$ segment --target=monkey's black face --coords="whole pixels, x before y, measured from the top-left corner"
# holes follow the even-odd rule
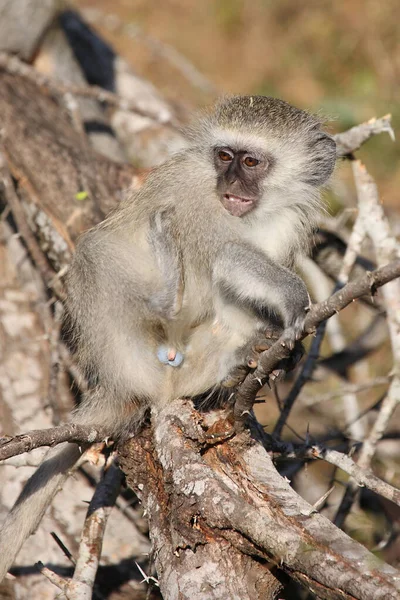
[[[253,210],[257,207],[262,195],[262,184],[271,161],[259,153],[250,153],[246,150],[234,150],[228,147],[216,147],[214,150],[214,160],[217,176],[217,191],[220,196],[221,203],[228,212],[234,216],[240,217]]]

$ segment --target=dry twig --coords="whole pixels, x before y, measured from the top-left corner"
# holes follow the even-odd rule
[[[383,289],[383,295],[385,302],[394,362],[393,369],[394,375],[373,427],[364,441],[359,454],[358,463],[359,467],[363,469],[369,468],[378,443],[386,429],[396,408],[400,402],[400,281],[393,281]],[[362,221],[362,228],[372,240],[375,250],[378,265],[382,265],[388,260],[398,259],[400,255],[400,250],[396,240],[391,234],[389,225],[380,202],[376,185],[363,164],[359,161],[353,161],[353,170],[357,189],[359,213],[358,220]],[[336,526],[342,526],[349,512],[358,493],[358,489],[354,479],[350,479],[335,519]]]
[[[390,135],[391,139],[394,140],[394,133],[391,124],[391,115],[389,114],[381,118],[373,118],[366,122],[356,126],[344,132],[334,136],[337,146],[337,155],[340,157],[348,156],[360,148],[360,146],[370,139],[374,135],[386,132]]]
[[[365,487],[400,506],[400,490],[375,476],[369,468],[362,467],[349,456],[336,450],[325,447],[319,443],[299,445],[295,445],[281,440],[268,434],[264,434],[264,443],[267,449],[291,458],[302,459],[321,459],[337,467],[352,477],[358,488]]]
[[[90,426],[86,426],[70,423],[49,429],[35,430],[9,438],[0,438],[0,461],[43,446],[54,446],[63,442],[69,442],[79,444],[92,444],[104,440],[108,434],[104,430]]]
[[[73,577],[68,583],[68,590],[64,592],[69,600],[91,600],[93,595],[93,588],[101,554],[103,539],[108,518],[118,496],[123,478],[123,473],[113,462],[105,472],[96,489],[88,509],[81,537],[78,556]]]

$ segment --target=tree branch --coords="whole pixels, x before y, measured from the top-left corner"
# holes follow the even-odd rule
[[[367,294],[373,294],[377,288],[395,279],[400,277],[400,258],[372,272],[368,272],[365,276],[350,282],[326,300],[312,306],[307,316],[303,333],[301,339],[314,332],[319,324],[344,308],[356,299]],[[263,385],[271,372],[276,368],[279,362],[290,355],[290,350],[285,344],[283,336],[268,350],[261,355],[258,366],[253,373],[249,374],[236,393],[235,400],[234,416],[237,430],[242,431],[249,413],[253,406],[256,395]]]
[[[375,476],[369,468],[362,467],[346,454],[333,449],[327,448],[318,443],[305,444],[296,446],[292,443],[283,441],[264,432],[263,436],[266,448],[291,458],[304,459],[318,459],[323,460],[339,468],[353,478],[358,487],[365,487],[385,498],[400,506],[400,490]]]
[[[391,139],[394,140],[394,132],[391,123],[391,115],[389,114],[381,118],[373,118],[366,122],[334,136],[337,147],[337,157],[343,157],[351,154],[360,148],[360,146],[370,139],[374,135],[386,132],[390,135]]]
[[[35,430],[10,438],[0,438],[0,460],[4,460],[13,456],[15,456],[42,446],[53,446],[66,441],[78,444],[92,444],[103,440],[107,437],[107,433],[100,428],[96,428],[70,423],[49,429]]]
[[[106,470],[96,489],[88,509],[81,537],[78,556],[73,577],[68,583],[67,588],[64,592],[69,600],[91,600],[93,596],[93,590],[95,583],[95,579],[101,555],[104,534],[108,518],[120,491],[122,481],[124,476],[122,471],[112,462]]]
[[[387,316],[394,363],[393,368],[394,375],[385,398],[382,403],[376,420],[371,430],[362,445],[359,455],[358,464],[360,468],[369,469],[378,443],[386,429],[400,400],[400,281],[392,281],[383,290],[383,295]],[[357,219],[361,227],[371,239],[374,247],[378,265],[382,265],[389,260],[399,259],[400,253],[400,248],[395,238],[391,233],[389,224],[380,201],[376,184],[364,166],[360,161],[353,161],[353,170],[357,191],[359,213]],[[349,480],[343,497],[334,521],[337,526],[342,527],[359,492],[355,478]]]
[[[121,464],[130,485],[139,494],[148,510],[157,571],[162,593],[168,598],[178,579],[181,599],[203,599],[215,576],[222,593],[217,597],[232,597],[231,585],[237,586],[235,594],[245,600],[257,597],[277,597],[262,591],[261,583],[271,559],[294,579],[305,585],[320,598],[330,600],[394,600],[398,598],[400,587],[399,572],[382,563],[362,546],[348,537],[299,496],[277,472],[264,448],[244,433],[230,440],[210,446],[202,426],[204,417],[195,412],[189,401],[177,401],[152,412],[152,433],[147,429],[121,448]],[[237,550],[243,558],[256,559],[247,563],[241,561],[227,578],[226,560],[231,569]]]

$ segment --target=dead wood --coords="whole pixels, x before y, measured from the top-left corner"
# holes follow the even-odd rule
[[[31,81],[0,70],[0,113],[2,117],[2,128],[0,142],[10,171],[16,182],[19,198],[23,204],[26,217],[44,252],[57,270],[68,264],[77,236],[83,231],[101,220],[120,200],[126,188],[140,184],[139,172],[130,165],[113,162],[93,151],[73,126],[67,110],[45,91]]]
[[[371,600],[399,598],[400,584],[397,570],[382,563],[362,546],[351,539],[300,497],[278,473],[264,448],[246,433],[221,443],[210,444],[205,434],[203,419],[192,407],[190,402],[179,401],[152,413],[152,427],[130,441],[120,450],[121,464],[131,487],[137,491],[148,511],[154,555],[161,588],[170,598],[175,585],[179,588],[181,598],[269,598],[267,571],[282,568],[294,579],[304,584],[320,598],[331,600],[348,599]],[[236,562],[236,567],[227,578],[223,576],[226,563],[232,567]],[[233,578],[237,596],[230,587],[229,577]],[[219,581],[212,581],[211,574],[217,572]],[[238,561],[238,551],[243,557]]]

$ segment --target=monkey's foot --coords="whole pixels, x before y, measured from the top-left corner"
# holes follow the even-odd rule
[[[250,367],[243,365],[234,368],[222,381],[220,385],[224,388],[234,388],[243,382],[246,377],[250,371]]]
[[[263,338],[252,340],[252,346],[244,348],[243,357],[240,365],[234,368],[222,382],[221,385],[225,388],[234,388],[241,384],[249,373],[251,371],[257,368],[259,361],[260,355],[264,352],[270,349],[273,344],[280,338],[275,332],[267,339]],[[301,342],[295,341],[293,345],[293,349],[289,357],[280,361],[279,365],[269,375],[269,381],[280,381],[287,373],[295,368],[305,352]]]
[[[157,353],[157,357],[162,364],[168,365],[174,367],[178,367],[182,364],[184,357],[182,353],[173,348],[162,345],[158,348]]]
[[[251,349],[251,353],[247,360],[247,364],[250,369],[256,369],[258,366],[260,354],[270,349],[273,344],[279,338],[274,331],[274,334],[268,336],[268,340],[262,340],[254,345]],[[282,379],[287,371],[283,368],[276,368],[270,373],[269,378],[270,381],[277,381]]]
[[[250,371],[254,369],[258,366],[259,356],[261,353],[269,349],[279,337],[279,334],[274,330],[269,330],[265,332],[265,337],[261,336],[258,336],[252,339],[240,352],[238,358],[239,365],[232,370],[222,382],[221,385],[225,388],[237,387],[241,383],[242,383]]]

